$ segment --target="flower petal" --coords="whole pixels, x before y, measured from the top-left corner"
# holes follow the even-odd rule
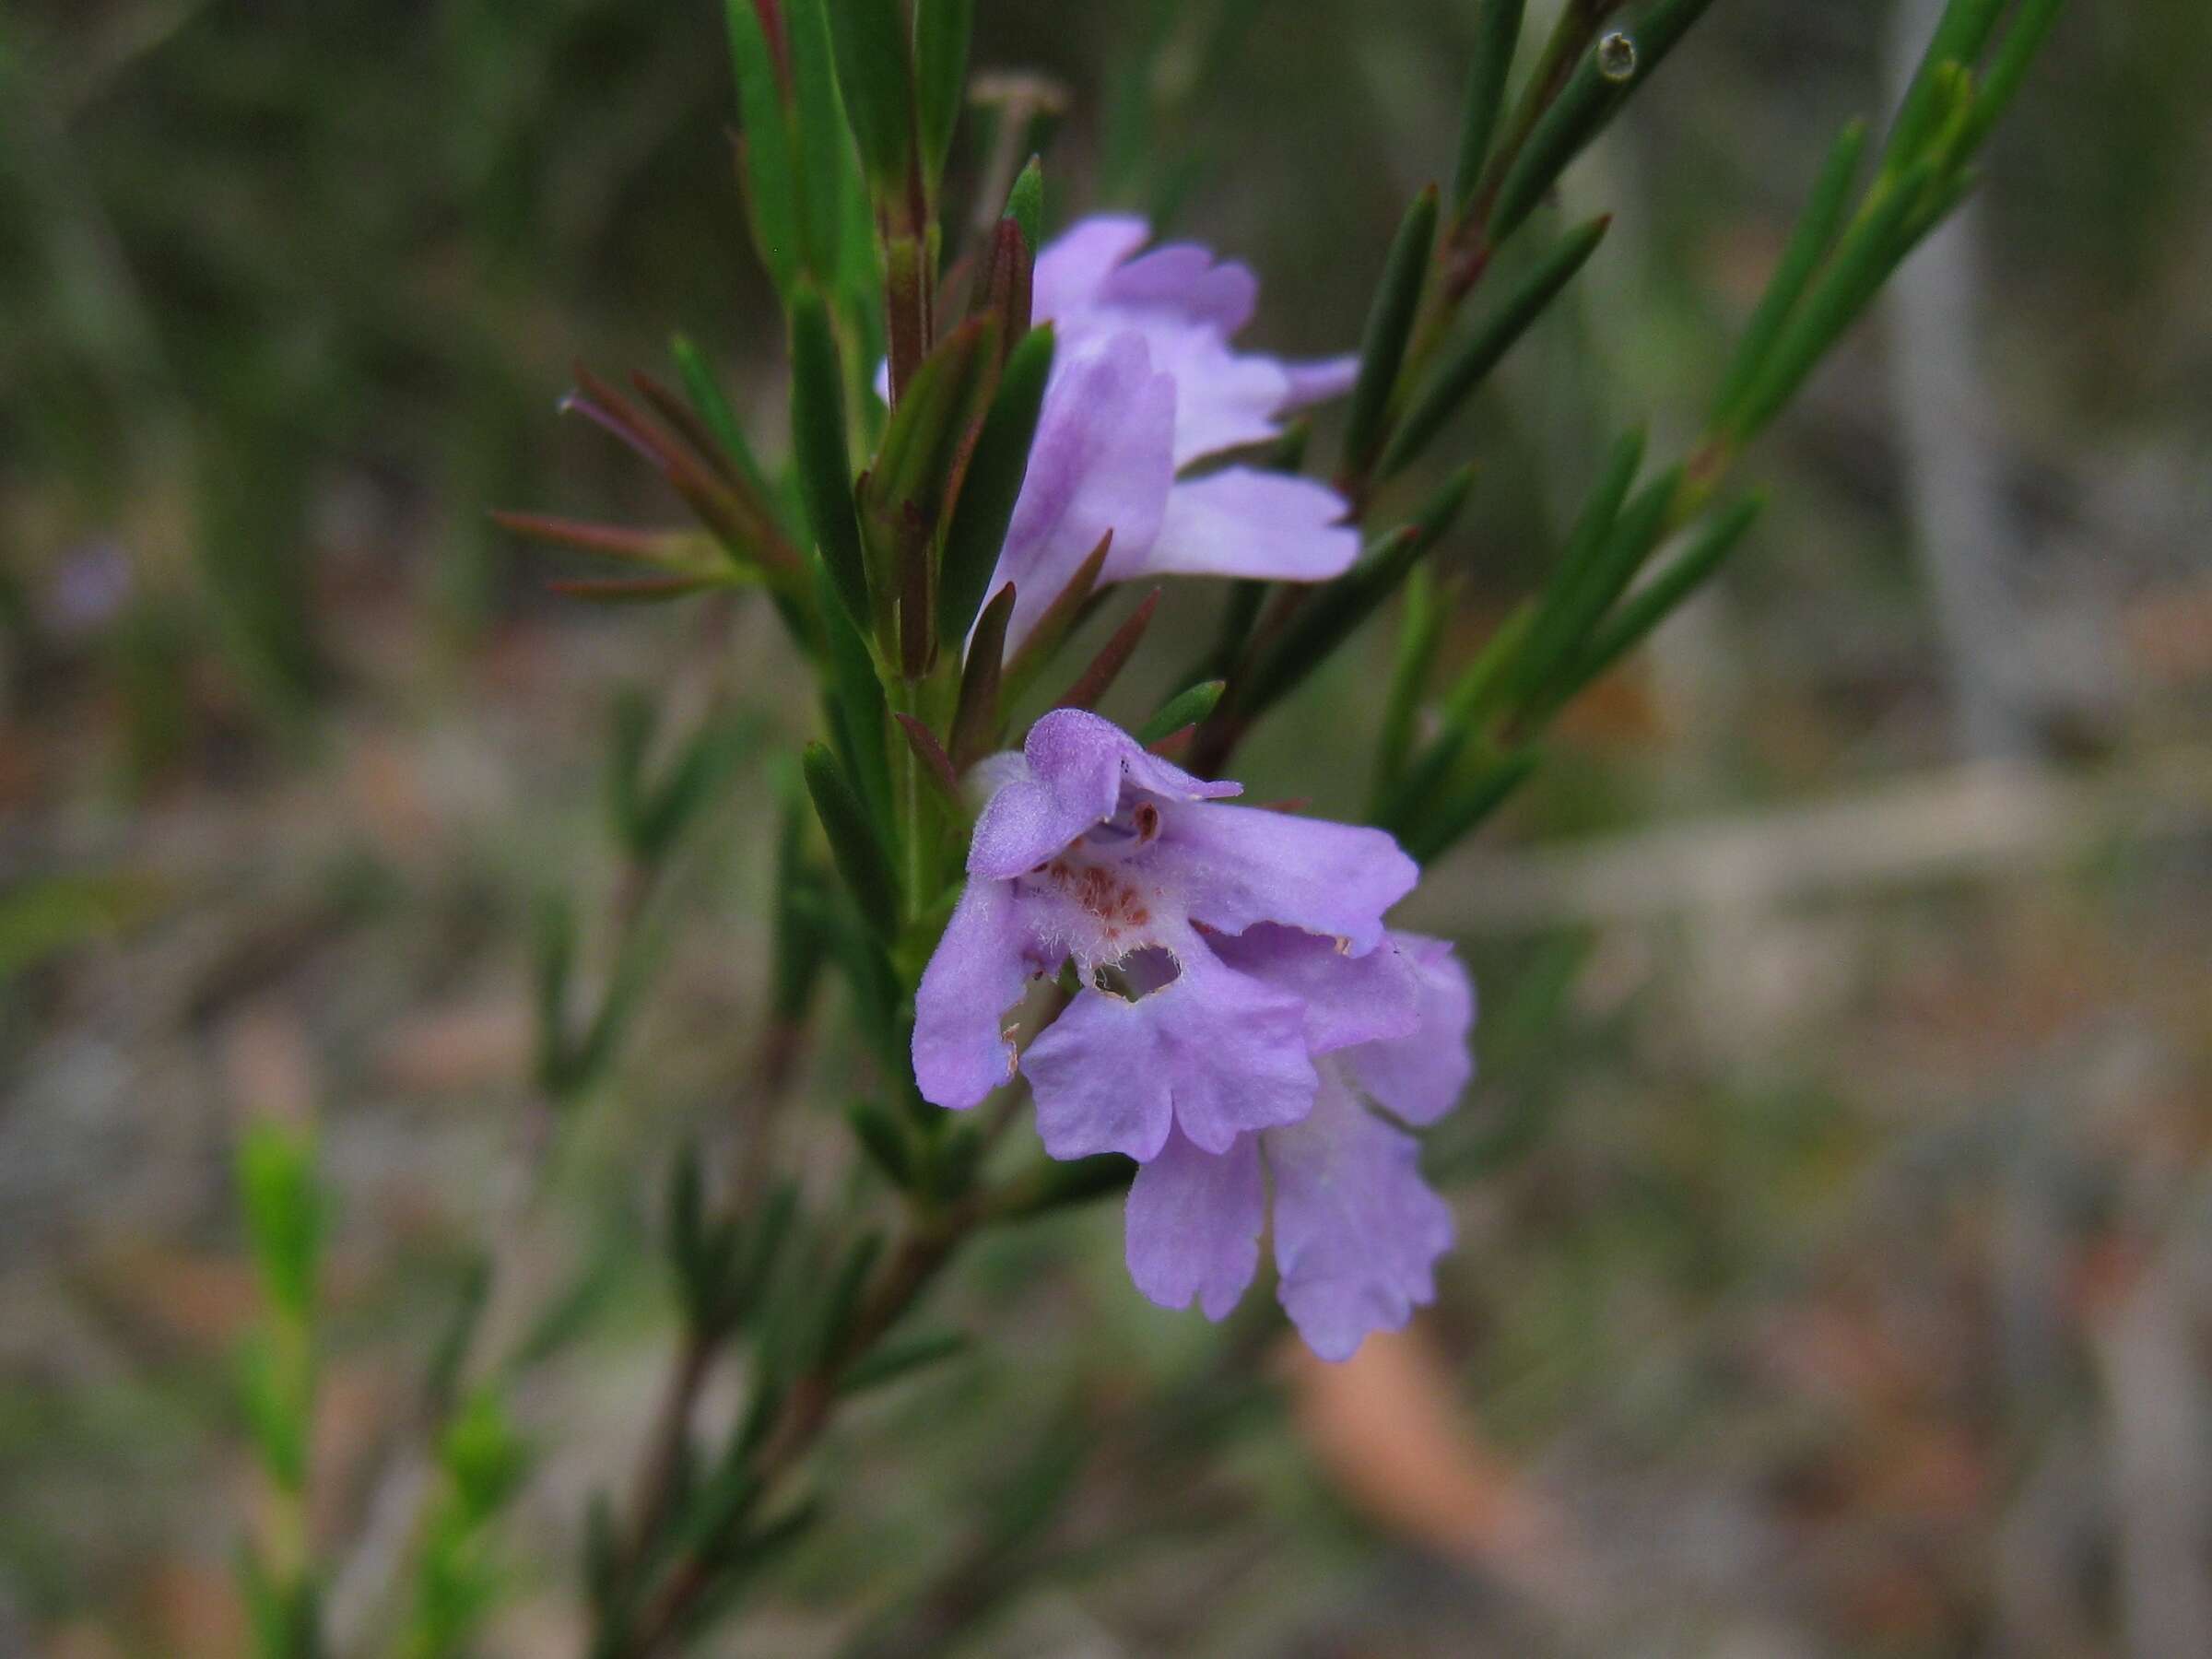
[[[1100,215],[1081,220],[1038,251],[1032,276],[1032,315],[1037,322],[1058,319],[1095,300],[1101,287],[1119,265],[1145,243],[1150,233],[1147,221],[1137,216]]]
[[[1173,443],[1174,464],[1180,468],[1209,454],[1271,441],[1280,433],[1277,414],[1290,393],[1290,379],[1272,358],[1232,352],[1211,326],[1147,319],[1140,313],[1113,313],[1127,316],[1144,332],[1155,366],[1173,376],[1177,388]]]
[[[1288,413],[1348,394],[1356,382],[1359,360],[1357,353],[1319,359],[1277,359],[1289,381],[1289,394],[1277,413]]]
[[[1356,560],[1361,545],[1358,531],[1342,522],[1347,504],[1332,488],[1311,479],[1234,466],[1173,485],[1167,494],[1163,514],[1146,563],[1146,573],[1214,575],[1312,582],[1339,575]]]
[[[1385,831],[1209,802],[1186,805],[1166,818],[1159,843],[1163,868],[1171,860],[1190,916],[1223,933],[1240,933],[1263,921],[1346,938],[1354,956],[1371,951],[1382,936],[1382,914],[1415,886],[1418,869]]]
[[[1173,473],[1172,444],[1176,392],[1174,379],[1155,367],[1142,334],[1124,331],[1056,361],[1047,387],[1027,469],[990,589],[1014,582],[1018,592],[1007,634],[1009,649],[1025,636],[1108,531],[1114,533],[1104,576],[1113,581],[1139,568],[1159,530]]]
[[[1006,776],[980,813],[967,864],[971,873],[1005,878],[1020,875],[1053,855],[1082,832],[1115,816],[1126,783],[1171,800],[1215,799],[1241,793],[1241,783],[1202,780],[1147,752],[1113,724],[1087,711],[1057,708],[1034,722],[1018,762],[992,758],[992,768]]]
[[[1194,243],[1170,243],[1128,261],[1111,272],[1097,288],[1093,300],[1099,305],[1162,312],[1209,326],[1224,336],[1235,334],[1250,320],[1256,303],[1257,281],[1250,268],[1235,261],[1217,261],[1210,250]]]
[[[1159,1155],[1173,1124],[1172,1085],[1156,1051],[1151,1016],[1136,1012],[1158,995],[1135,1003],[1088,986],[1044,1032],[1032,1041],[1021,1065],[1034,1094],[1039,1132],[1050,1157],[1068,1160],[1112,1150],[1145,1162]]]
[[[937,1105],[959,1110],[973,1106],[1015,1075],[1015,1048],[1002,1028],[1006,1011],[1021,997],[1028,979],[1040,970],[1030,959],[1030,940],[1015,888],[1003,881],[970,880],[925,970],[916,993],[912,1054],[917,1086],[924,1098]]]
[[[1476,987],[1448,941],[1394,931],[1388,940],[1413,968],[1418,982],[1418,1028],[1394,1039],[1369,1042],[1347,1053],[1346,1061],[1355,1080],[1375,1100],[1406,1123],[1419,1125],[1436,1123],[1457,1104],[1474,1071],[1474,1061],[1467,1039],[1476,1015]]]
[[[1207,1318],[1220,1321],[1234,1306],[1254,1274],[1265,1216],[1265,1188],[1255,1136],[1242,1135],[1223,1154],[1203,1152],[1179,1132],[1171,1132],[1158,1156],[1138,1169],[1125,1207],[1125,1256],[1132,1280],[1145,1296],[1164,1308],[1186,1308],[1195,1297]]]
[[[1263,923],[1236,936],[1218,936],[1209,942],[1225,965],[1300,996],[1304,1005],[1304,1029],[1309,1050],[1316,1055],[1348,1047],[1411,1037],[1420,1028],[1424,982],[1417,963],[1395,946],[1402,935],[1389,934],[1382,946],[1360,956],[1348,956],[1333,937]]]
[[[1450,1210],[1419,1177],[1418,1143],[1364,1110],[1334,1076],[1324,1075],[1312,1112],[1300,1124],[1268,1133],[1263,1140],[1275,1184],[1275,1249],[1279,1273],[1278,1298],[1312,1351],[1326,1360],[1347,1359],[1370,1332],[1402,1328],[1415,1305],[1434,1300],[1433,1263],[1451,1244],[1454,1230]]]
[[[1033,724],[1024,748],[1024,770],[995,791],[979,816],[966,865],[972,877],[1007,878],[1022,874],[1063,849],[1077,835],[1114,815],[1121,794],[1123,735],[1104,720],[1076,711],[1054,711]]]
[[[1144,1162],[1158,1155],[1173,1123],[1203,1151],[1225,1152],[1241,1132],[1294,1122],[1309,1110],[1317,1078],[1303,1041],[1302,1007],[1297,998],[1231,971],[1194,938],[1177,956],[1179,978],[1135,1002],[1088,986],[1050,1028],[1032,1042],[1021,1065],[1035,1092],[1039,1128],[1049,1154],[1062,1159],[1116,1150]]]
[[[1241,794],[1244,786],[1231,780],[1205,780],[1144,749],[1132,739],[1127,739],[1124,757],[1124,773],[1128,784],[1173,802],[1219,799]]]

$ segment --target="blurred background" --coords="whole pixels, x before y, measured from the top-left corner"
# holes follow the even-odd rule
[[[1990,156],[1987,183],[1743,467],[1774,501],[1722,582],[1569,717],[1548,768],[1471,847],[1434,869],[1406,919],[1460,940],[1484,994],[1477,1087],[1430,1147],[1462,1228],[1435,1310],[1342,1369],[1300,1361],[1264,1324],[1222,1334],[1130,1290],[1112,1205],[989,1241],[935,1293],[937,1317],[983,1335],[969,1355],[857,1407],[818,1475],[832,1514],[736,1627],[760,1654],[2183,1654],[2212,1640],[2212,12],[2194,0],[2072,6]],[[578,1640],[570,1574],[585,1494],[633,1460],[673,1325],[648,1221],[677,1138],[724,1121],[761,1024],[775,801],[766,761],[812,718],[772,619],[747,603],[597,610],[547,593],[565,566],[496,532],[492,506],[677,523],[645,467],[555,407],[572,367],[660,366],[673,327],[707,350],[771,453],[782,431],[779,317],[747,243],[725,137],[734,105],[717,6],[587,0],[19,0],[0,18],[0,1653],[226,1655],[244,1641],[230,1559],[257,1501],[236,1396],[236,1347],[255,1310],[229,1168],[241,1122],[312,1117],[336,1205],[314,1528],[351,1568],[405,1406],[494,1207],[530,1080],[529,916],[557,888],[590,919],[619,899],[604,806],[611,711],[641,693],[670,733],[725,722],[744,757],[670,877],[651,993],[538,1226],[548,1267],[597,1287],[580,1335],[519,1402],[545,1461],[504,1531],[512,1578],[488,1651],[560,1653]],[[1724,0],[1567,182],[1568,212],[1618,215],[1597,260],[1443,451],[1481,457],[1451,655],[1461,661],[1535,579],[1613,431],[1647,417],[1662,454],[1686,441],[1837,125],[1879,111],[1931,18],[1917,0]],[[982,5],[977,68],[1037,76],[1065,113],[1046,159],[1053,215],[1136,204],[1261,272],[1254,344],[1301,354],[1348,347],[1405,198],[1449,167],[1473,7],[1451,2]],[[1357,812],[1390,641],[1380,627],[1253,741],[1239,769],[1256,794]],[[1144,701],[1210,632],[1217,595],[1179,588],[1128,684]],[[790,1149],[835,1171],[846,1132],[830,1110]],[[853,1063],[833,1051],[801,1061],[826,1103]]]

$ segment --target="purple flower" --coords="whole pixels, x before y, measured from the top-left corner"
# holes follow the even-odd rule
[[[1047,1151],[1062,1159],[1120,1151],[1142,1164],[1127,1201],[1127,1260],[1134,1282],[1156,1302],[1224,1317],[1251,1282],[1271,1206],[1281,1301],[1316,1354],[1343,1359],[1370,1331],[1396,1328],[1434,1294],[1433,1265],[1453,1237],[1450,1211],[1418,1176],[1417,1142],[1397,1124],[1430,1124],[1453,1108],[1471,1075],[1472,985],[1445,942],[1384,929],[1382,914],[1409,890],[1418,872],[1385,833],[1221,804],[1239,785],[1202,781],[1151,755],[1099,716],[1059,709],[1033,725],[1021,755],[999,755],[977,769],[991,792],[971,845],[968,885],[918,990],[912,1058],[923,1095],[941,1106],[969,1108],[1020,1071],[1030,1080]],[[1072,960],[1081,989],[1019,1059],[1004,1019],[1029,982]]]
[[[1161,1306],[1184,1307],[1195,1299],[1210,1319],[1226,1315],[1254,1274],[1265,1213],[1264,1165],[1271,1179],[1279,1299],[1311,1348],[1324,1359],[1347,1359],[1370,1332],[1402,1328],[1414,1307],[1434,1299],[1433,1265],[1453,1240],[1451,1212],[1419,1176],[1418,1142],[1364,1103],[1371,1100],[1407,1124],[1430,1124],[1453,1107],[1473,1069],[1466,1040],[1475,1011],[1472,985],[1445,942],[1398,933],[1348,971],[1327,941],[1266,926],[1223,944],[1222,959],[1252,977],[1300,994],[1320,1084],[1312,1111],[1299,1122],[1241,1135],[1226,1151],[1210,1152],[1178,1135],[1137,1172],[1126,1210],[1126,1261],[1136,1287]]]
[[[1418,869],[1385,832],[1222,804],[1240,785],[1200,780],[1153,756],[1103,718],[1064,708],[1037,721],[1020,756],[1000,756],[979,769],[994,787],[973,832],[967,886],[918,989],[912,1053],[920,1092],[942,1107],[970,1108],[1015,1075],[1018,1055],[1002,1024],[1030,981],[1072,960],[1081,989],[1018,1062],[1035,1094],[1040,1132],[1051,1155],[1063,1159],[1113,1150],[1147,1162],[1175,1137],[1205,1153],[1225,1154],[1251,1132],[1297,1122],[1312,1110],[1321,1081],[1312,1057],[1312,1011],[1293,977],[1249,973],[1232,959],[1236,935],[1268,923],[1307,935],[1364,983],[1359,962],[1383,941],[1382,913],[1413,887]],[[1409,1028],[1406,1006],[1340,1010],[1334,1003],[1325,1018],[1367,1036]]]
[[[1119,581],[1148,574],[1202,574],[1316,582],[1342,572],[1359,548],[1340,496],[1315,481],[1233,465],[1182,479],[1180,471],[1208,455],[1275,439],[1288,412],[1349,389],[1357,360],[1353,357],[1303,364],[1232,351],[1228,341],[1251,317],[1258,285],[1249,269],[1193,244],[1170,244],[1138,254],[1150,231],[1141,218],[1099,216],[1077,224],[1039,253],[1033,274],[1033,317],[1055,324],[1057,345],[1026,477],[991,585],[1018,584],[1008,640],[1019,641],[1109,529],[1114,535],[1101,580]]]

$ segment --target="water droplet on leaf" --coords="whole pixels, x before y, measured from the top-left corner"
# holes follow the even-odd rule
[[[1596,65],[1601,76],[1612,82],[1626,82],[1634,76],[1638,64],[1637,47],[1631,36],[1622,30],[1611,30],[1603,35],[1596,44]]]

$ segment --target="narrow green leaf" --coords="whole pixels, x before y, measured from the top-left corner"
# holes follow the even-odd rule
[[[726,0],[724,10],[738,99],[740,126],[739,166],[755,244],[779,292],[788,294],[802,263],[799,189],[784,89],[754,0]]]
[[[1466,747],[1479,736],[1517,660],[1536,611],[1534,601],[1524,601],[1504,621],[1454,684],[1443,704],[1438,735],[1421,750],[1387,795],[1372,821],[1401,835],[1417,821],[1444,788]]]
[[[843,267],[852,206],[862,194],[853,159],[852,137],[839,88],[827,0],[782,0],[784,30],[792,82],[805,269],[819,286],[834,286]]]
[[[861,497],[870,520],[903,519],[935,532],[946,502],[959,481],[955,469],[994,382],[997,318],[968,318],[948,332],[920,365],[892,414]]]
[[[863,1098],[848,1104],[847,1118],[863,1149],[893,1187],[903,1190],[913,1182],[913,1156],[903,1128],[877,1100]]]
[[[689,401],[735,466],[764,511],[773,518],[777,495],[759,466],[736,417],[703,354],[689,338],[678,332],[670,338],[670,352]]]
[[[900,0],[835,0],[830,6],[839,77],[852,127],[872,190],[879,203],[895,197],[904,189],[913,132],[911,45]]]
[[[441,1414],[450,1403],[488,1298],[492,1270],[488,1253],[479,1253],[466,1265],[453,1311],[436,1337],[424,1373],[424,1396],[435,1413]]]
[[[818,742],[806,747],[802,762],[807,786],[840,874],[864,919],[885,940],[895,936],[900,917],[898,888],[888,859],[849,779],[829,748]]]
[[[571,906],[564,894],[550,892],[541,895],[532,910],[531,943],[536,1038],[536,1074],[540,1082],[557,1094],[562,1092],[556,1081],[566,1067],[569,1038],[569,996],[574,950],[574,921]]]
[[[1452,197],[1455,218],[1465,214],[1478,188],[1502,103],[1504,88],[1523,25],[1524,0],[1481,0],[1468,80]]]
[[[1112,547],[1113,532],[1109,529],[1036,619],[1002,670],[1001,709],[1013,706],[1089,615],[1099,598],[1098,581]]]
[[[1624,507],[1598,559],[1594,561],[1583,583],[1568,601],[1558,630],[1561,645],[1539,657],[1535,642],[1525,654],[1516,682],[1524,702],[1520,719],[1538,724],[1562,705],[1571,691],[1559,684],[1560,676],[1587,646],[1606,614],[1628,588],[1665,532],[1680,484],[1681,468],[1671,469],[1641,491]]]
[[[575,371],[583,395],[571,404],[607,426],[637,450],[650,456],[671,486],[729,551],[739,567],[770,567],[777,561],[776,531],[763,506],[747,498],[733,483],[734,474],[716,471],[691,449],[689,440],[678,441],[649,420],[620,391],[580,364]],[[665,395],[695,429],[697,422],[671,394]]]
[[[812,532],[840,603],[865,640],[872,631],[873,617],[865,560],[854,514],[841,361],[826,309],[814,288],[803,284],[793,295],[789,320],[792,357],[792,437],[797,471]]]
[[[1313,594],[1234,693],[1231,702],[1238,713],[1248,719],[1259,715],[1300,684],[1376,609],[1411,570],[1426,549],[1415,527],[1406,524],[1377,540],[1355,569]]]
[[[1217,678],[1201,681],[1171,698],[1133,734],[1140,744],[1151,746],[1206,719],[1217,706],[1226,688],[1226,680]]]
[[[759,727],[751,722],[736,722],[724,718],[705,722],[639,804],[630,820],[629,846],[633,857],[650,866],[665,859],[681,834],[712,802],[758,742]]]
[[[648,791],[643,780],[644,757],[657,722],[657,712],[649,696],[639,687],[628,687],[617,696],[610,712],[607,778],[610,814],[618,838],[629,845],[636,841],[636,829]]]
[[[1054,333],[1049,324],[1032,329],[1010,353],[970,458],[946,535],[938,586],[937,629],[941,641],[963,640],[981,606],[1026,475],[1038,418],[1053,359]]]
[[[1608,570],[1606,550],[1615,544],[1615,531],[1643,453],[1644,436],[1640,429],[1617,440],[1598,481],[1575,521],[1527,635],[1510,673],[1504,694],[1515,701],[1529,695],[1564,655],[1581,641],[1577,628],[1594,620],[1589,599]]]
[[[1764,499],[1754,495],[1718,515],[1711,524],[1600,627],[1592,637],[1567,678],[1564,690],[1569,697],[1606,671],[1615,662],[1638,644],[1720,567],[1763,510]]]
[[[1477,386],[1594,252],[1609,227],[1610,216],[1601,216],[1567,233],[1512,287],[1504,300],[1445,359],[1416,394],[1383,453],[1377,474],[1385,480],[1411,463],[1453,416]]]
[[[818,889],[819,875],[807,857],[803,823],[806,808],[799,798],[796,780],[786,760],[780,760],[774,779],[780,803],[771,929],[771,1006],[778,1028],[794,1031],[803,1020],[826,959],[827,945],[808,913],[805,898]]]
[[[266,1330],[253,1332],[241,1356],[240,1400],[261,1466],[279,1489],[295,1495],[303,1492],[307,1477],[312,1386],[306,1346]]]
[[[2064,0],[2023,0],[1982,82],[1962,147],[1963,153],[1972,153],[2016,96],[2058,15]]]
[[[697,459],[704,463],[716,485],[735,494],[748,520],[764,514],[765,504],[758,499],[733,458],[728,455],[716,432],[688,401],[662,382],[641,371],[633,371],[630,378],[633,389],[662,418],[664,422],[677,433]]]
[[[848,158],[841,174],[842,221],[838,242],[838,260],[830,290],[842,334],[856,362],[873,364],[886,357],[885,278],[873,208],[856,166]],[[872,421],[881,406],[872,395],[862,398],[863,421]]]
[[[1343,453],[1347,473],[1363,474],[1387,436],[1386,417],[1406,345],[1430,269],[1438,213],[1438,192],[1432,183],[1418,194],[1396,231],[1365,324],[1358,374],[1348,407]]]
[[[945,750],[929,726],[919,718],[899,711],[894,715],[924,772],[948,804],[958,809],[962,806],[957,776]]]
[[[1736,401],[1727,435],[1741,444],[1761,430],[1852,324],[1912,245],[1911,225],[1925,206],[1924,194],[1937,178],[1932,160],[1913,164],[1885,189],[1877,191],[1845,231],[1837,250],[1764,357],[1764,365]]]
[[[1243,653],[1265,604],[1269,584],[1262,580],[1241,579],[1230,582],[1224,599],[1220,624],[1214,645],[1194,672],[1182,676],[1186,680],[1230,677]]]
[[[1020,229],[1026,246],[1033,258],[1041,245],[1044,208],[1044,186],[1041,159],[1033,154],[1018,175],[1009,192],[1004,217],[1013,218]]]
[[[1034,260],[1017,222],[1003,217],[992,229],[982,275],[974,287],[971,306],[973,312],[995,316],[999,321],[1002,349],[1009,349],[1026,336],[1032,319]]]
[[[741,584],[722,577],[692,576],[665,576],[639,578],[582,578],[547,581],[547,591],[567,597],[601,605],[622,605],[660,603]]]
[[[941,176],[962,102],[974,0],[917,0],[915,18],[916,95],[925,176],[933,194]]]
[[[861,522],[872,581],[878,593],[888,587],[898,592],[901,669],[907,679],[920,678],[935,653],[934,587],[938,578],[933,556],[948,503],[954,500],[996,382],[998,318],[986,316],[964,320],[941,340],[904,386],[861,492]]]
[[[966,1351],[971,1341],[964,1332],[945,1331],[924,1334],[881,1344],[846,1369],[838,1381],[839,1393],[848,1395],[856,1394],[902,1378]]]
[[[681,1283],[688,1289],[700,1277],[706,1240],[704,1172],[696,1141],[685,1140],[672,1163],[666,1202],[666,1249]]]
[[[1714,428],[1724,429],[1731,408],[1746,393],[1833,242],[1850,201],[1850,191],[1866,138],[1865,124],[1854,121],[1846,126],[1832,147],[1806,206],[1762,297],[1747,325],[1714,400]]]
[[[886,1241],[880,1230],[872,1230],[860,1236],[847,1248],[821,1303],[819,1324],[808,1362],[821,1364],[844,1349],[866,1280]]]
[[[676,1631],[679,1646],[694,1647],[717,1622],[728,1617],[740,1604],[759,1575],[802,1539],[820,1517],[825,1506],[817,1499],[807,1499],[785,1515],[724,1545],[729,1557],[709,1588],[690,1606]]]
[[[1659,0],[1635,16],[1623,30],[1634,43],[1634,67],[1626,78],[1617,79],[1600,70],[1598,47],[1586,49],[1559,95],[1546,108],[1506,169],[1491,206],[1487,229],[1492,246],[1504,242],[1548,191],[1567,166],[1606,125],[1633,91],[1650,79],[1684,33],[1696,22],[1712,0]]]
[[[1162,590],[1157,587],[1148,592],[1122,624],[1118,627],[1053,706],[1089,710],[1107,693],[1141,641],[1159,605]]]
[[[1002,723],[1001,685],[1006,636],[1016,596],[1014,583],[1004,584],[978,618],[964,663],[948,756],[957,774],[960,773],[996,746]]]
[[[496,511],[488,516],[503,530],[534,541],[596,556],[658,567],[670,572],[706,574],[706,571],[723,562],[718,541],[702,532],[679,530],[660,531],[562,519],[533,513]]]
[[[236,1153],[238,1180],[256,1265],[270,1300],[288,1318],[304,1324],[312,1314],[323,1232],[322,1205],[315,1180],[312,1144],[305,1131],[274,1120],[257,1120],[244,1129]]]
[[[817,567],[817,605],[820,610],[826,670],[824,696],[829,714],[829,725],[841,759],[858,786],[863,802],[888,844],[892,824],[886,701],[867,644],[830,592],[829,577]]]
[[[1518,750],[1476,778],[1440,806],[1432,821],[1420,826],[1404,843],[1406,853],[1426,865],[1461,841],[1539,768],[1543,751],[1533,747]]]
[[[1372,798],[1378,809],[1404,771],[1412,747],[1416,722],[1441,642],[1447,607],[1439,597],[1440,584],[1426,565],[1416,569],[1407,582],[1398,644],[1376,747],[1377,752]]]
[[[1928,138],[1943,124],[1946,112],[1946,69],[1952,65],[1970,69],[1981,53],[2009,0],[1949,0],[1902,98],[1882,151],[1879,171],[1893,176],[1921,158]]]
[[[1459,467],[1426,500],[1408,523],[1381,539],[1362,560],[1344,575],[1312,592],[1257,662],[1244,685],[1232,686],[1230,702],[1239,716],[1253,719],[1297,686],[1394,591],[1419,560],[1451,530],[1471,489],[1475,469],[1470,462]]]
[[[799,1213],[799,1194],[795,1183],[787,1178],[777,1185],[758,1215],[747,1220],[741,1259],[734,1277],[736,1304],[742,1308],[757,1303],[767,1289]]]

